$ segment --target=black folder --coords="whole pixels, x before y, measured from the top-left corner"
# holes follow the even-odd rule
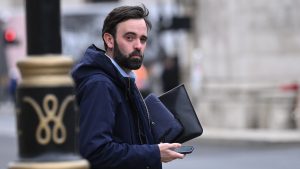
[[[152,126],[152,131],[154,139],[155,139],[155,143],[166,142],[173,142],[174,139],[181,133],[183,129],[181,125],[171,112],[168,110],[155,94],[151,93],[145,98],[145,102],[147,106],[150,116],[152,123],[151,128]]]
[[[159,97],[160,100],[168,109],[181,124],[183,128],[183,130],[172,142],[184,143],[185,142],[192,139],[202,135],[203,131],[203,129],[195,111],[191,101],[189,97],[185,87],[184,84],[182,84],[168,91],[160,96]]]

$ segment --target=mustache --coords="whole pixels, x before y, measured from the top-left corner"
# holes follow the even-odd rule
[[[132,52],[128,55],[131,56],[129,57],[136,56],[142,57],[142,53],[140,51],[136,50]]]

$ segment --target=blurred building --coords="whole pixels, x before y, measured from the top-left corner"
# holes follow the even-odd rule
[[[233,0],[229,1],[223,0],[201,0],[196,2],[198,7],[196,18],[195,16],[197,39],[197,46],[201,51],[202,55],[201,64],[203,72],[203,84],[201,101],[199,105],[199,111],[205,119],[204,122],[213,127],[248,128],[283,129],[291,129],[296,127],[296,113],[294,112],[295,102],[297,98],[297,87],[286,88],[283,86],[297,86],[299,82],[300,67],[298,66],[300,62],[300,25],[299,12],[300,2],[296,0],[285,0],[287,1],[275,0],[271,1],[265,0],[251,0],[245,1]]]
[[[148,69],[153,92],[162,92],[162,82],[160,78],[163,71],[163,58],[178,56],[180,83],[185,83],[188,89],[200,119],[205,127],[219,128],[252,129],[262,128],[267,129],[297,129],[300,122],[297,103],[300,68],[300,28],[300,1],[296,0],[229,0],[154,0],[150,1],[142,0],[103,1],[99,0],[62,0],[62,30],[63,52],[77,60],[89,43],[96,43],[101,48],[102,44],[100,34],[103,18],[108,11],[114,7],[123,4],[138,4],[143,3],[150,9],[150,17],[153,23],[153,29],[150,33],[149,48],[146,52],[145,65]],[[22,10],[24,3],[19,0],[5,0],[0,2],[1,10],[0,15],[7,22],[9,17],[16,14],[6,9]],[[14,56],[8,56],[7,63],[13,60]],[[23,52],[16,55],[25,55],[24,46]]]

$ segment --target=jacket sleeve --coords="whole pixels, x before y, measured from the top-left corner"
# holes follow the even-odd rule
[[[91,163],[92,168],[124,168],[136,169],[149,168],[153,168],[157,169],[161,168],[160,155],[158,145],[151,145],[147,144],[141,145],[132,145],[125,143],[116,142],[113,138],[113,130],[115,122],[115,118],[116,112],[114,112],[114,105],[113,99],[115,99],[112,93],[113,91],[111,85],[106,82],[93,82],[88,84],[79,92],[80,98],[79,102],[80,112],[80,132],[79,136],[80,138],[79,142],[81,155]]]

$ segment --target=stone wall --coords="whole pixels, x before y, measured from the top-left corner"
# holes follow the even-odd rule
[[[300,62],[300,9],[300,1],[296,0],[200,0],[197,20],[197,31],[200,36],[200,47],[203,51],[203,63],[205,74],[205,78],[209,81],[222,80],[247,81],[277,81],[281,82],[285,80],[299,80],[300,65],[298,66]]]
[[[293,109],[296,96],[296,90],[284,91],[279,87],[287,83],[297,83],[300,79],[300,12],[300,1],[296,0],[200,0],[198,3],[198,13],[195,21],[196,25],[196,33],[199,39],[198,48],[201,52],[202,88],[197,93],[201,96],[197,103],[197,110],[202,118],[206,126],[213,127],[244,128],[261,128],[284,129],[295,128],[293,116]]]

